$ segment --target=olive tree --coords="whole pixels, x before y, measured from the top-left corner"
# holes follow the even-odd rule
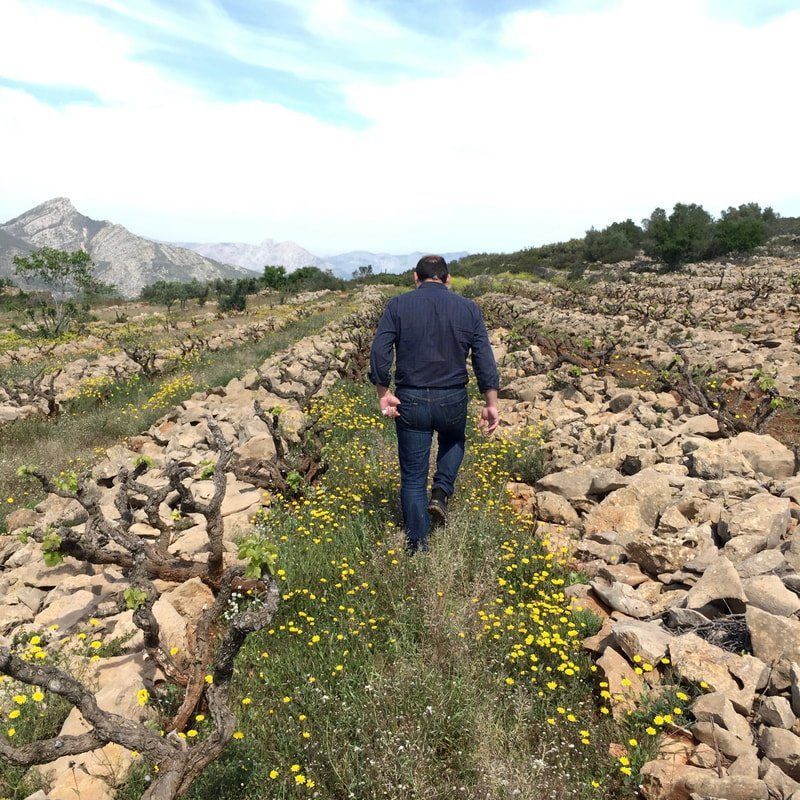
[[[48,292],[49,299],[41,300],[30,310],[42,333],[49,336],[57,336],[67,331],[77,317],[79,309],[75,299],[79,296],[100,292],[104,287],[92,274],[93,263],[88,253],[81,250],[70,252],[44,246],[25,256],[15,255],[13,259],[17,275],[41,286]]]

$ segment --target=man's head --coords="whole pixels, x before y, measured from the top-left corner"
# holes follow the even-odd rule
[[[414,271],[414,279],[416,284],[429,280],[433,280],[448,284],[450,283],[450,276],[447,264],[444,258],[438,255],[426,255],[419,260]]]

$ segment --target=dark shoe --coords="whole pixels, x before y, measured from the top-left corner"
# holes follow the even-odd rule
[[[405,549],[408,556],[411,557],[420,554],[426,554],[428,551],[428,545],[427,540],[423,541],[417,541],[407,540]]]
[[[446,494],[442,489],[435,487],[432,491],[428,506],[428,511],[431,516],[431,520],[432,524],[446,524],[448,513],[447,504],[448,498]]]

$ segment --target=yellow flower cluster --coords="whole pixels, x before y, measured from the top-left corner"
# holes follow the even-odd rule
[[[180,397],[184,396],[194,388],[195,384],[193,376],[187,373],[183,373],[174,377],[167,381],[141,406],[141,410],[147,411],[170,406]],[[131,407],[132,413],[137,413],[138,409]]]

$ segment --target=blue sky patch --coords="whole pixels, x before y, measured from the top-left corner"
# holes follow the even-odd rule
[[[77,103],[101,105],[101,100],[91,91],[78,87],[49,84],[41,84],[10,79],[0,76],[0,87],[10,88],[23,91],[33,96],[38,100],[54,107],[61,107]]]

